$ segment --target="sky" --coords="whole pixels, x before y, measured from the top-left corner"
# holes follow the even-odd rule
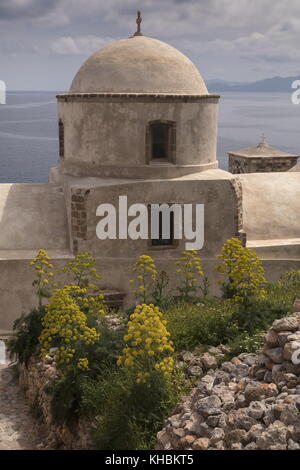
[[[131,36],[136,30],[135,22],[137,8],[142,11],[142,30],[145,35],[159,39],[172,45],[188,56],[197,66],[204,79],[212,79],[249,82],[275,76],[295,76],[300,74],[300,0],[75,0],[0,0],[0,80],[5,80],[8,90],[45,90],[66,91],[80,66],[89,55],[110,42]]]

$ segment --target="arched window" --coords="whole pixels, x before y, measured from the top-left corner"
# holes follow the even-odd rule
[[[60,158],[64,159],[64,125],[62,120],[60,118],[59,121],[59,154]]]
[[[153,121],[148,124],[146,132],[146,160],[148,164],[151,162],[166,162],[175,163],[176,155],[176,126],[175,122],[171,121],[164,121],[161,120],[157,121]]]

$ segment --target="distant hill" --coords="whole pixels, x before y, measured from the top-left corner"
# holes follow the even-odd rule
[[[209,92],[214,93],[218,93],[227,91],[236,92],[285,92],[292,93],[292,83],[296,80],[300,80],[300,75],[293,77],[275,77],[261,80],[254,82],[247,83],[237,82],[230,82],[222,80],[207,80],[206,82]]]

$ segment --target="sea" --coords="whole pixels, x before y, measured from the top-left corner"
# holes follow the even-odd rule
[[[27,92],[18,91],[7,93],[6,105],[0,103],[0,183],[47,182],[50,168],[56,165],[58,158],[58,132],[56,94],[60,92]],[[217,152],[220,168],[226,170],[228,162],[227,153],[258,144],[264,132],[269,144],[296,155],[300,154],[300,105],[292,104],[291,93],[247,93],[223,92],[221,96],[219,112],[218,135],[218,148]]]

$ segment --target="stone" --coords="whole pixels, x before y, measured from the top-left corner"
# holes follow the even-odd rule
[[[211,395],[211,396],[200,399],[196,404],[196,408],[199,414],[204,415],[202,416],[207,417],[210,415],[220,414],[221,412],[220,408],[222,403],[221,402],[220,398],[216,395]]]
[[[255,441],[255,443],[265,429],[265,428],[266,427],[261,424],[255,424],[255,425],[251,427],[251,428],[248,432],[245,438],[245,440],[250,441]]]
[[[244,409],[243,408],[239,409],[229,413],[228,419],[228,423],[231,424],[236,428],[243,429],[247,431],[249,431],[253,425],[254,426],[257,423],[255,419],[250,416],[249,417],[248,409]]]
[[[294,314],[274,321],[271,329],[277,332],[284,331],[295,331],[300,325],[300,313],[296,313]]]
[[[300,341],[300,330],[297,331],[291,334],[290,331],[288,336],[287,338],[287,341]]]
[[[251,401],[258,401],[268,397],[276,396],[278,394],[278,390],[277,386],[273,383],[269,384],[263,384],[254,382],[250,382],[246,387],[245,391],[245,395],[247,403],[251,403]]]
[[[264,350],[264,354],[265,354],[270,358],[273,363],[278,364],[282,363],[284,360],[283,353],[283,349],[280,347],[276,347],[278,348],[268,349]]]
[[[180,447],[184,448],[184,447],[192,445],[196,439],[197,438],[193,435],[187,435],[181,438],[180,437],[179,443]]]
[[[195,365],[193,366],[188,367],[187,372],[190,376],[197,377],[201,377],[201,376],[203,373],[202,367]]]
[[[254,442],[250,442],[252,443],[247,444],[244,449],[245,450],[251,451],[256,450],[257,450],[257,444]]]
[[[257,420],[258,420],[262,419],[266,411],[266,406],[261,402],[257,401],[255,402],[251,402],[249,406],[248,411],[249,416]]]
[[[201,438],[194,441],[192,447],[195,450],[207,450],[209,446],[210,442],[208,438]]]
[[[171,438],[169,434],[165,431],[163,430],[157,433],[157,439],[160,445],[164,448],[169,444],[170,444]]]
[[[283,352],[284,359],[289,360],[291,360],[293,355],[296,351],[300,351],[300,341],[292,341],[287,343],[286,343],[284,347]]]
[[[294,403],[289,405],[285,405],[285,406],[282,412],[281,412],[279,420],[285,424],[288,425],[293,424],[300,420],[300,416],[297,407]]]
[[[257,441],[257,445],[259,450],[287,450],[287,429],[284,424],[279,421],[275,421],[274,423],[270,425],[268,429],[263,433]]]
[[[221,428],[215,428],[212,433],[210,441],[213,445],[220,441],[222,441],[225,437],[225,431]]]
[[[269,348],[275,347],[279,345],[278,338],[278,337],[277,333],[273,330],[269,330],[267,334],[265,336],[265,342]]]
[[[217,367],[218,364],[216,358],[212,355],[208,353],[203,353],[201,356],[201,362],[203,366],[204,369],[209,369]]]
[[[237,442],[241,442],[244,441],[247,435],[247,434],[246,430],[242,429],[234,429],[227,434],[226,438],[226,442],[230,445],[233,443]]]
[[[204,422],[204,418],[199,414],[198,413],[194,413],[191,415],[191,419],[187,421],[183,429],[189,433],[191,433],[198,434],[201,430],[200,425]]]
[[[251,367],[257,364],[257,354],[251,353],[243,353],[238,356],[238,358],[248,366]]]
[[[272,383],[273,379],[272,376],[272,372],[268,370],[268,372],[267,370],[263,378],[263,381],[269,384]]]
[[[231,445],[231,450],[242,450],[243,448],[242,444],[240,443],[234,443],[232,444]]]
[[[189,351],[182,353],[182,358],[184,362],[194,362],[196,358],[195,359],[195,355],[191,352],[187,352]]]
[[[282,347],[286,344],[291,333],[290,331],[284,331],[286,332],[282,332],[278,333],[278,342],[281,347]]]
[[[291,439],[289,439],[288,442],[288,450],[300,450],[300,444],[296,442]]]

